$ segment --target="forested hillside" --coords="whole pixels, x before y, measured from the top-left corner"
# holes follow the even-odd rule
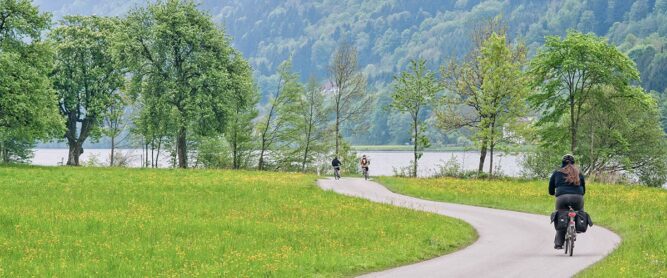
[[[203,0],[200,8],[208,11],[232,38],[233,45],[243,53],[255,71],[258,83],[266,101],[267,92],[275,87],[277,65],[291,56],[294,69],[304,82],[311,75],[324,82],[328,77],[327,66],[337,44],[346,41],[355,45],[359,52],[359,65],[368,78],[370,90],[379,94],[378,107],[388,104],[388,85],[394,74],[405,68],[411,58],[426,58],[429,67],[435,69],[450,59],[462,56],[470,47],[469,33],[474,27],[499,14],[508,25],[511,39],[526,41],[531,55],[543,44],[545,35],[563,35],[570,28],[607,37],[635,60],[641,75],[642,87],[662,93],[667,85],[667,55],[664,51],[667,34],[667,0],[589,0],[533,1],[461,0],[457,1],[341,0],[308,1],[304,0],[237,0],[221,1]],[[56,18],[69,14],[122,15],[133,6],[142,5],[143,1],[92,1],[38,0],[34,2],[43,10],[52,12]],[[354,142],[378,144],[407,142],[408,136],[391,130],[407,126],[407,118],[380,112],[372,115],[374,126],[370,129],[375,135],[352,138]]]

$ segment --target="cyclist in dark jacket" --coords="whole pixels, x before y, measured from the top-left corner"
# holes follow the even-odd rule
[[[549,195],[556,195],[556,202],[555,206],[556,210],[568,210],[571,206],[575,211],[583,210],[584,205],[585,183],[584,177],[575,165],[575,160],[573,156],[569,154],[563,156],[561,168],[553,173],[549,182]],[[561,249],[564,242],[565,235],[565,231],[557,231],[556,234],[554,243],[555,245],[555,249]]]
[[[338,159],[338,157],[335,157],[332,161],[332,166],[335,167],[339,167],[341,166],[341,162]]]

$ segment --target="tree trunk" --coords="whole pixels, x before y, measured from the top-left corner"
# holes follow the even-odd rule
[[[570,104],[570,122],[571,122],[570,126],[571,134],[571,154],[573,154],[574,155],[577,143],[576,140],[577,127],[574,125],[576,124],[574,112],[575,105],[574,104],[574,97],[571,93],[570,96],[569,100]]]
[[[309,151],[309,138],[306,142],[302,164],[302,172],[306,173],[306,167],[307,159]]]
[[[177,139],[177,149],[178,163],[178,167],[184,169],[188,167],[187,162],[187,152],[186,129],[183,125],[179,129]]]
[[[258,165],[258,170],[263,170],[264,158],[264,156],[265,150],[263,145],[260,152],[260,155]]]
[[[111,144],[110,161],[110,167],[113,167],[114,165],[114,160],[115,142],[115,136],[111,136]]]
[[[233,130],[232,143],[231,141],[233,160],[233,169],[238,169],[240,168],[240,164],[238,150],[238,138],[237,134],[238,134],[237,130],[238,124],[238,116],[239,112],[237,109],[236,116]]]
[[[490,161],[489,170],[489,177],[492,177],[493,175],[493,169],[494,151],[495,143],[493,139],[492,139],[490,143],[490,152],[489,163]]]
[[[232,145],[233,163],[233,169],[238,169],[240,168],[239,153],[238,155],[237,139],[235,134],[232,141]]]
[[[145,155],[144,167],[148,168],[149,166],[149,151],[148,153],[149,148],[149,144],[150,143],[146,142],[143,147],[144,149]],[[152,165],[152,160],[151,163]]]
[[[483,172],[483,168],[487,152],[487,143],[488,143],[487,139],[485,139],[482,141],[482,145],[480,151],[480,157],[478,169],[478,174],[480,174]]]
[[[414,149],[413,156],[414,154],[413,173],[413,177],[417,178],[418,160],[418,153],[417,155],[418,147],[418,127],[417,118],[415,117],[413,122],[414,128],[414,134],[413,138],[414,142]]]
[[[5,148],[4,143],[5,142],[0,142],[0,155],[2,158],[2,162],[5,163],[9,163],[9,156],[8,149]]]
[[[310,121],[308,124],[309,124],[305,139],[306,144],[305,146],[303,159],[302,164],[302,172],[306,173],[305,172],[307,160],[308,155],[309,151],[311,137],[313,124],[312,119],[312,117]],[[311,110],[311,116],[312,114],[312,108]]]
[[[493,175],[493,161],[494,157],[495,139],[495,119],[491,126],[491,135],[489,141],[490,139],[490,156],[489,160],[490,164],[489,167],[489,177],[492,177]]]
[[[80,156],[83,152],[83,149],[80,143],[74,140],[70,140],[68,145],[69,149],[68,154],[68,158],[67,165],[70,166],[80,166],[80,164],[79,160]]]
[[[338,110],[336,114],[335,131],[335,155],[336,157],[340,157],[340,152],[339,154],[340,146],[340,122],[339,113]]]
[[[158,138],[158,143],[155,158],[153,164],[154,165],[153,168],[158,168],[159,157],[160,155],[162,143],[162,138],[160,138],[159,140]]]

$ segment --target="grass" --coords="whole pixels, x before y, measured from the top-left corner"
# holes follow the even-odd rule
[[[342,196],[321,190],[314,185],[315,177],[310,175],[263,172],[196,170],[166,170],[50,167],[0,167],[0,277],[35,276],[169,276],[278,277],[347,276],[421,260],[455,250],[475,240],[475,233],[469,225],[457,220]]]
[[[667,190],[662,189],[633,186],[591,184],[587,186],[585,208],[591,215],[595,223],[610,228],[619,234],[623,240],[618,249],[605,259],[579,274],[583,277],[667,277]],[[393,191],[425,199],[467,204],[544,214],[549,214],[553,209],[555,199],[547,194],[547,181],[476,180],[466,180],[449,178],[433,179],[416,179],[381,177],[380,181]]]

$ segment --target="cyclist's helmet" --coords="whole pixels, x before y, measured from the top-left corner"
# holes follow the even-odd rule
[[[573,155],[571,154],[567,154],[563,156],[562,161],[562,165],[565,166],[569,164],[573,164],[575,163],[575,159]]]

